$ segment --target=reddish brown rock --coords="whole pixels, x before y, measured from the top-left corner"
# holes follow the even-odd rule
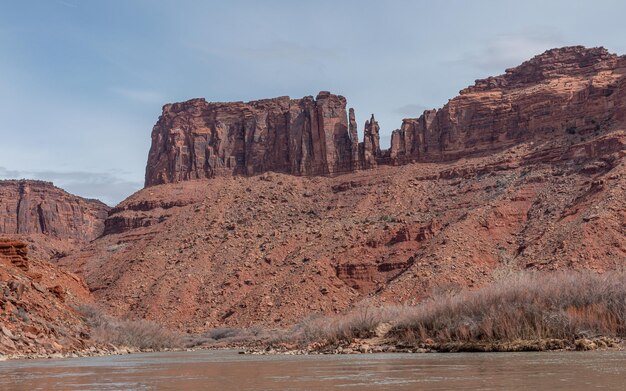
[[[321,91],[315,100],[311,97],[295,100],[285,97],[248,102],[212,103],[199,99],[164,106],[162,115],[154,128],[146,172],[146,186],[210,177],[220,174],[238,174],[249,175],[272,171],[301,175],[330,175],[386,164],[398,165],[414,162],[438,162],[488,154],[531,140],[535,142],[560,140],[570,143],[606,133],[625,121],[626,105],[624,97],[626,58],[609,53],[603,48],[586,48],[578,46],[550,50],[499,76],[476,81],[475,85],[465,89],[441,109],[425,111],[419,118],[404,119],[401,128],[392,133],[390,150],[380,150],[379,126],[373,115],[365,125],[363,142],[359,144],[354,110],[346,115],[346,98]]]
[[[27,254],[27,247],[26,243],[18,241],[12,240],[0,240],[0,256],[2,256],[12,264],[23,271],[28,271],[29,269]]]
[[[551,271],[565,269],[607,272],[621,269],[626,262],[626,137],[623,57],[611,56],[601,49],[566,48],[547,52],[500,77],[479,81],[439,111],[428,111],[420,119],[406,120],[402,128],[394,134],[391,151],[379,151],[376,120],[369,121],[358,164],[365,162],[366,141],[369,163],[378,167],[337,176],[296,177],[314,172],[312,162],[321,155],[326,166],[319,174],[331,174],[328,163],[335,154],[354,166],[355,116],[345,116],[344,103],[329,96],[294,101],[284,99],[232,104],[187,103],[167,106],[154,135],[147,187],[113,209],[106,223],[106,234],[86,246],[82,252],[60,259],[63,265],[84,275],[91,290],[114,314],[152,319],[182,330],[201,331],[215,327],[288,326],[314,314],[341,312],[361,302],[415,303],[435,293],[466,287],[479,287],[519,270]],[[249,134],[290,134],[292,129],[306,129],[309,149],[289,149],[306,164],[277,173],[229,178],[218,176],[212,180],[185,180],[205,177],[187,151],[197,150],[188,138],[208,123],[224,129],[215,144],[208,143],[215,156],[232,156],[226,129],[237,128],[243,111],[250,120]],[[252,139],[243,150],[248,163],[261,152],[272,158],[226,169],[231,175],[237,167],[252,167],[248,174],[284,166],[257,162],[284,162],[283,148],[262,147],[286,144]],[[298,112],[303,105],[330,117],[316,126],[290,127],[293,112]],[[349,135],[328,148],[327,126]],[[257,127],[257,117],[272,126]],[[160,136],[176,134],[169,142]],[[384,166],[390,162],[401,167]]]
[[[380,147],[380,138],[379,134],[380,128],[372,113],[371,119],[365,122],[362,160],[362,164],[364,168],[373,168],[377,166],[377,161],[382,155]]]
[[[598,138],[569,146],[562,144],[526,144],[487,156],[450,163],[422,163],[393,167],[385,166],[334,177],[300,177],[272,173],[259,176],[190,181],[149,187],[131,196],[116,208],[108,219],[117,221],[116,228],[87,246],[83,252],[59,260],[71,271],[81,271],[94,295],[116,315],[153,319],[179,329],[199,331],[222,326],[234,327],[290,325],[314,313],[341,312],[362,301],[416,302],[435,291],[452,287],[478,287],[508,273],[529,268],[537,270],[584,269],[607,271],[619,269],[626,261],[626,241],[622,230],[626,221],[626,133],[617,130]]]
[[[55,238],[72,240],[78,242],[84,242],[91,241],[103,233],[104,223],[109,207],[99,201],[86,199],[70,194],[48,182],[27,180],[1,180],[0,185],[0,234],[18,235],[41,234]]]
[[[422,116],[416,119],[404,119],[401,128],[392,132],[391,141],[390,156],[394,164],[403,164],[417,161],[419,156],[422,156],[425,152],[427,143],[436,144],[439,134],[433,131],[429,132],[423,131],[426,129],[432,129],[432,124],[436,117],[437,110],[429,110],[424,112]]]
[[[311,96],[300,99],[285,97],[247,102],[219,103],[209,103],[202,99],[196,99],[181,103],[165,105],[162,114],[152,132],[152,142],[146,172],[146,186],[192,179],[207,178],[223,174],[240,174],[249,175],[270,171],[276,171],[299,175],[329,174],[350,170],[352,166],[352,140],[349,132],[345,98],[328,92],[320,92],[315,100]]]
[[[28,354],[45,355],[83,350],[95,345],[89,338],[90,330],[80,315],[74,308],[78,305],[91,301],[91,296],[82,279],[73,274],[64,271],[47,262],[35,259],[29,259],[26,242],[0,238],[0,354]]]
[[[101,235],[104,229],[104,222],[110,208],[101,202],[96,200],[85,199],[68,193],[48,182],[29,180],[0,180],[0,235],[28,243],[29,250],[37,259],[55,259],[66,255],[74,251],[79,247]]]
[[[404,120],[401,129],[393,133],[390,154],[396,164],[414,161],[445,161],[488,153],[523,142],[561,139],[568,143],[575,138],[596,136],[623,124],[626,107],[624,96],[624,80],[626,69],[626,57],[611,54],[604,48],[586,48],[578,46],[549,50],[515,68],[508,69],[504,75],[476,81],[475,85],[464,90],[441,109],[437,111],[427,111],[419,118]]]
[[[355,113],[353,108],[349,108],[349,131],[351,143],[351,157],[352,165],[351,170],[357,170],[362,168],[362,167],[359,149],[358,130],[357,123],[355,117]]]

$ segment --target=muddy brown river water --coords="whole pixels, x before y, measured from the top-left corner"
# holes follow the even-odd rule
[[[591,389],[626,390],[626,352],[552,352],[536,353],[400,354],[291,356],[282,355],[268,356],[239,355],[236,351],[213,351],[156,353],[73,359],[14,361],[0,362],[0,390],[20,391],[47,390],[214,390],[218,391],[241,390],[466,390],[472,389],[489,390],[587,390]]]

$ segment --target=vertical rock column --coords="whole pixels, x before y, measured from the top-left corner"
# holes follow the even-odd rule
[[[351,163],[352,161],[351,170],[358,170],[362,167],[359,151],[358,131],[356,122],[354,109],[350,107],[349,112],[349,132],[351,144]]]
[[[314,145],[320,148],[321,155],[325,164],[325,170],[316,170],[321,174],[327,173],[331,174],[351,170],[351,140],[348,131],[348,120],[345,109],[346,101],[344,97],[332,94],[326,91],[321,91],[316,98],[316,107],[320,139],[317,141],[313,139]]]
[[[372,113],[371,119],[365,123],[364,131],[363,154],[363,168],[371,168],[377,166],[377,157],[381,156],[379,132],[380,128]]]

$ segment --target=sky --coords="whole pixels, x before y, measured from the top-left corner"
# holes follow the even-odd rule
[[[626,2],[605,0],[452,1],[284,0],[245,1],[139,0],[0,0],[0,179],[26,178],[48,180],[72,193],[114,205],[142,187],[152,128],[164,104],[203,96],[209,101],[244,101],[288,95],[296,99],[326,90],[346,96],[349,107],[354,107],[361,137],[364,120],[374,113],[381,126],[381,145],[388,146],[391,131],[399,127],[403,118],[419,116],[424,109],[439,108],[477,79],[499,74],[548,49],[570,45],[603,46],[613,53],[626,54]]]

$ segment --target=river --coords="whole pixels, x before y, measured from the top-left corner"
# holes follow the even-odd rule
[[[72,359],[7,361],[0,363],[0,390],[14,391],[57,390],[214,390],[218,391],[241,390],[417,390],[471,389],[494,390],[561,389],[565,390],[614,389],[624,390],[626,386],[626,352],[579,352],[419,354],[324,355],[298,356],[277,355],[267,356],[241,355],[231,350],[152,353]]]

